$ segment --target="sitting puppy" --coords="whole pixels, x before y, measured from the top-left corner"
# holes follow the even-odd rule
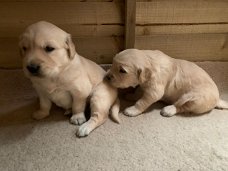
[[[130,116],[137,116],[146,110],[153,103],[160,100],[164,101],[171,105],[164,107],[160,113],[164,116],[172,116],[178,113],[189,112],[199,114],[207,112],[216,107],[219,108],[224,108],[228,109],[228,103],[220,99],[218,88],[208,74],[202,69],[193,63],[183,60],[175,59],[168,56],[160,51],[129,49],[118,53],[113,60],[113,64],[107,77],[107,78],[112,85],[118,88],[126,88],[131,86],[134,87],[138,85],[143,89],[143,96],[137,101],[135,105],[125,109],[124,114]]]
[[[20,52],[23,57],[23,69],[25,74],[32,82],[38,94],[40,102],[40,109],[33,114],[33,118],[40,119],[47,117],[49,114],[52,103],[67,110],[67,114],[71,109],[73,113],[70,122],[77,125],[81,125],[78,130],[77,135],[80,136],[86,136],[94,129],[103,123],[107,117],[110,109],[113,106],[111,113],[112,116],[115,121],[119,121],[118,116],[118,107],[117,92],[116,88],[112,87],[103,80],[106,73],[100,66],[89,60],[84,58],[76,53],[75,48],[70,35],[53,24],[42,21],[31,25],[27,28],[20,38]],[[87,123],[84,112],[87,100],[90,100],[91,110],[91,117]]]

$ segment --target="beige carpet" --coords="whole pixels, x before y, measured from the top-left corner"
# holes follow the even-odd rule
[[[148,113],[132,118],[121,115],[122,124],[118,125],[110,120],[90,134],[87,138],[78,139],[75,135],[77,127],[73,125],[69,124],[69,117],[63,116],[63,111],[55,107],[52,111],[51,116],[41,121],[35,121],[31,119],[31,114],[37,107],[37,102],[36,95],[29,81],[25,78],[20,70],[0,70],[0,171],[31,171],[35,170],[92,171],[100,170],[107,171],[123,171],[127,170],[132,171],[189,171],[193,170],[200,171],[228,171],[228,111],[222,110],[214,110],[208,114],[200,116],[176,116],[169,118],[162,117],[159,112],[163,104],[159,103],[152,106]],[[220,90],[222,99],[228,100],[228,63],[214,62],[205,62],[200,64],[213,78]],[[124,104],[129,105],[130,103],[124,101]]]

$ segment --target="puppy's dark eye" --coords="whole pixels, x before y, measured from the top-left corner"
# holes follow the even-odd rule
[[[127,73],[125,69],[121,68],[120,68],[119,72],[122,73]]]
[[[26,51],[27,49],[28,48],[24,46],[22,47],[23,51]]]
[[[48,53],[53,51],[54,50],[56,49],[50,46],[47,46],[44,48],[47,53],[48,51]]]

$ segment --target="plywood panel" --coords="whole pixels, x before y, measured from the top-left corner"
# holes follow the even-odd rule
[[[0,2],[121,2],[124,0],[0,0]]]
[[[85,25],[71,24],[73,25],[67,24],[58,24],[58,28],[59,27],[69,33],[73,36],[75,37],[78,36],[95,36],[99,37],[116,36],[123,36],[124,32],[124,26],[118,25]],[[18,26],[10,26],[4,25],[6,26],[0,26],[0,38],[6,37],[4,38],[11,37],[11,38],[18,37],[24,31],[26,27],[17,25]]]
[[[144,35],[163,34],[180,34],[204,33],[228,33],[228,24],[199,24],[195,25],[162,25],[144,26],[136,26],[136,35],[142,36]]]
[[[177,23],[221,23],[228,22],[228,0],[154,0],[150,2],[137,2],[136,13],[136,24],[144,25],[155,24],[160,23],[158,24]]]
[[[26,26],[37,21],[42,20],[46,20],[52,22],[56,24],[123,24],[124,22],[123,15],[124,11],[123,7],[123,3],[107,2],[0,2],[0,16],[1,18],[0,23],[0,27],[9,26],[9,27],[16,26],[16,27],[20,26]]]
[[[116,54],[124,49],[123,41],[123,37],[117,37],[113,36],[115,37],[103,37],[93,38],[89,37],[87,38],[83,37],[79,38],[79,37],[74,39],[74,41],[76,44],[76,49],[78,53],[96,62],[96,63],[103,64],[112,63],[112,59]]]
[[[218,61],[228,61],[228,34],[175,34],[171,35],[164,35],[142,36],[137,36],[136,38],[136,42],[135,47],[139,49],[151,49],[153,50],[158,49],[163,51],[169,55],[173,57],[183,59],[195,61],[203,61],[207,60]]]
[[[136,14],[136,0],[125,0],[125,47],[126,49],[131,48],[133,48],[135,43],[135,30]]]
[[[112,61],[113,56],[120,51],[123,50],[123,38],[114,36],[112,37],[79,37],[73,38],[75,43],[76,49],[79,54],[84,56],[100,64],[101,63],[111,63]],[[19,55],[18,45],[18,41],[17,38],[0,38],[0,68],[17,68],[21,67],[21,59]]]
[[[18,41],[17,37],[21,34],[26,27],[31,24],[40,20],[45,20],[53,23],[71,34],[75,39],[77,49],[79,53],[88,57],[99,63],[111,62],[111,57],[123,48],[123,41],[122,37],[124,33],[124,3],[121,1],[92,0],[80,2],[79,0],[73,1],[69,0],[50,0],[44,1],[28,0],[17,0],[15,1],[12,0],[8,1],[1,1],[0,6],[0,18],[1,16],[0,25],[0,67],[17,67],[21,65],[17,47]]]

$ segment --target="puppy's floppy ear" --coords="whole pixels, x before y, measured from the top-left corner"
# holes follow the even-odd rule
[[[67,47],[68,55],[70,59],[73,59],[76,53],[75,46],[73,42],[70,34],[68,34],[66,41]]]
[[[150,80],[151,76],[151,72],[149,68],[142,68],[144,69],[139,68],[137,71],[137,75],[139,80],[139,83],[142,84],[146,82],[148,80]]]

